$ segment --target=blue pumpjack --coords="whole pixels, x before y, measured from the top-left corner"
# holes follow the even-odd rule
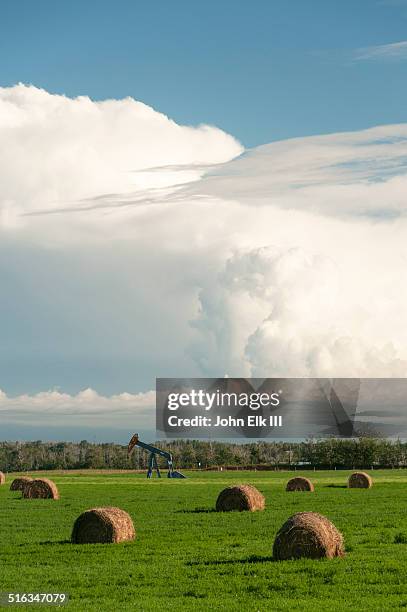
[[[138,434],[134,434],[129,443],[128,448],[128,455],[130,455],[134,448],[137,446],[144,449],[150,453],[149,457],[147,478],[152,478],[153,470],[155,469],[158,478],[161,478],[161,475],[157,460],[157,455],[166,458],[168,470],[167,477],[170,478],[187,478],[182,473],[174,469],[173,460],[171,453],[162,450],[139,440]]]

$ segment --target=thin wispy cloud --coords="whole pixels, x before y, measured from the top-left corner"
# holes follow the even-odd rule
[[[400,60],[407,59],[407,41],[399,41],[399,42],[387,44],[367,47],[357,50],[354,56],[355,60],[377,60],[381,59],[386,60]]]

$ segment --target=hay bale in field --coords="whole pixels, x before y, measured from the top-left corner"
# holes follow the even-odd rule
[[[343,536],[329,520],[325,516],[312,512],[300,512],[290,517],[280,529],[276,536],[273,548],[273,557],[277,560],[297,559],[302,557],[311,558],[327,558],[340,557],[344,556]]]
[[[4,473],[0,471],[0,485],[4,485],[6,481],[6,478]]]
[[[286,491],[309,491],[314,492],[314,486],[312,482],[308,478],[302,477],[294,477],[288,481],[286,487]]]
[[[350,475],[348,482],[348,488],[371,488],[373,484],[373,481],[369,474],[362,472],[355,472]]]
[[[117,543],[132,540],[136,537],[134,526],[131,518],[127,512],[115,507],[105,507],[103,508],[94,508],[87,511],[80,515],[76,520],[74,524],[71,539],[72,543]]]
[[[235,510],[242,511],[251,511],[264,510],[265,506],[265,498],[256,488],[250,485],[238,485],[225,488],[219,495],[216,502],[216,511],[231,511]]]
[[[30,477],[26,476],[22,476],[17,478],[13,480],[10,486],[10,490],[13,491],[23,491],[24,487],[29,483],[31,483],[33,479]]]
[[[40,479],[35,479],[27,483],[23,486],[22,493],[23,498],[36,499],[50,499],[59,500],[59,494],[58,489],[54,482],[46,478],[42,478]]]

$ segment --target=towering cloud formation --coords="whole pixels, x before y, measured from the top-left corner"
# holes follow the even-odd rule
[[[355,280],[344,277],[340,267],[326,256],[311,254],[299,248],[291,249],[264,247],[234,254],[226,263],[216,282],[210,284],[200,295],[201,312],[195,323],[202,336],[201,342],[194,346],[193,353],[203,368],[209,372],[226,371],[262,377],[272,372],[274,376],[326,376],[363,377],[404,376],[407,370],[407,360],[399,358],[395,345],[400,347],[401,354],[406,355],[400,338],[405,339],[404,331],[386,320],[381,321],[386,330],[378,329],[380,313],[399,309],[396,287],[390,295],[375,295],[376,281],[374,271],[368,284],[358,290],[354,288]]]
[[[93,102],[87,98],[70,99],[30,87],[19,86],[0,90],[1,323],[0,361],[6,390],[10,379],[20,393],[59,385],[72,393],[89,385],[108,394],[152,388],[155,376],[223,375],[292,376],[403,376],[407,374],[407,317],[406,248],[407,127],[403,125],[279,142],[245,152],[236,140],[215,127],[182,127],[143,104],[130,99]]]

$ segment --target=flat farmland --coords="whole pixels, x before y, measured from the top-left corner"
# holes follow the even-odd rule
[[[50,478],[59,486],[60,501],[21,499],[21,493],[9,491],[9,486],[15,475],[7,474],[7,484],[0,487],[0,591],[29,592],[67,592],[70,597],[67,610],[157,610],[316,611],[381,611],[407,608],[407,470],[370,471],[375,484],[371,490],[352,490],[345,488],[350,471],[296,472],[312,479],[316,492],[285,492],[285,484],[294,472],[186,472],[186,480],[146,480],[145,475],[126,472],[43,472],[34,475]],[[346,558],[330,560],[302,560],[277,562],[272,559],[272,546],[276,532],[289,516],[299,511],[314,511],[326,515],[345,536]],[[73,545],[69,542],[74,521],[84,510],[102,506],[117,506],[128,512],[133,519],[137,534],[136,541],[120,544]],[[265,512],[218,513],[214,511],[217,495],[224,487],[239,483],[253,484],[266,496]]]

